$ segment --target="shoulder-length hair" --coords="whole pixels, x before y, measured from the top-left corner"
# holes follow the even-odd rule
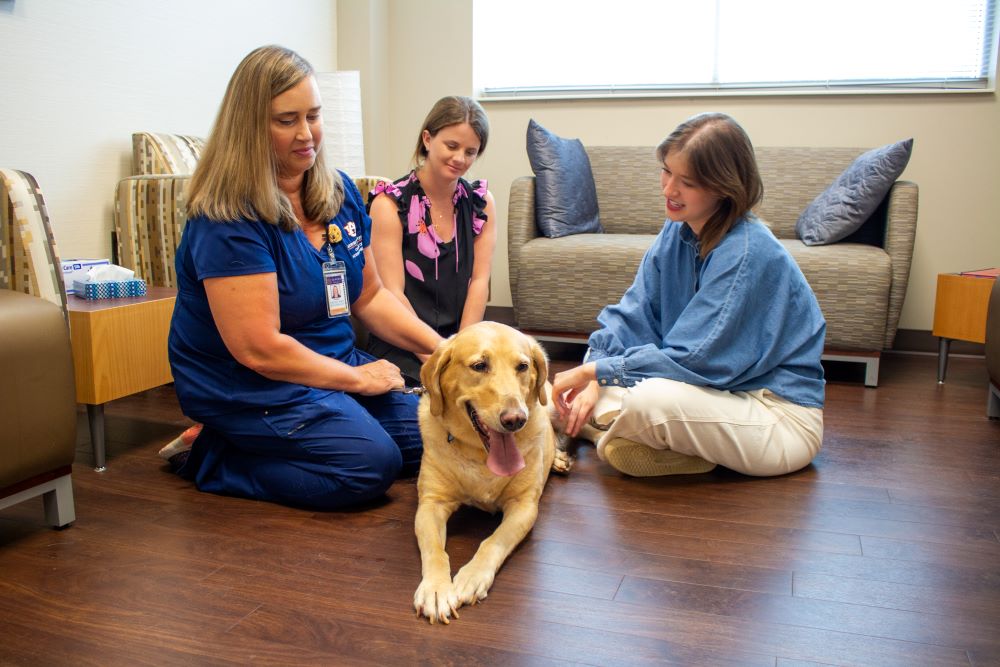
[[[419,167],[427,156],[428,152],[423,141],[423,134],[425,130],[433,137],[443,128],[462,123],[469,123],[480,142],[480,146],[477,157],[484,153],[487,145],[489,134],[489,123],[485,111],[478,102],[468,97],[460,96],[446,96],[437,101],[426,117],[418,134],[415,151],[412,160],[414,166]]]
[[[244,58],[229,81],[215,124],[191,180],[188,195],[188,215],[202,215],[218,221],[257,220],[277,225],[286,230],[296,228],[298,222],[290,202],[278,185],[278,163],[270,133],[272,99],[314,74],[312,66],[295,52],[280,46],[271,45],[257,48]],[[302,203],[305,215],[310,220],[327,220],[338,214],[344,198],[344,186],[338,171],[327,168],[321,141],[313,166],[304,175]]]
[[[699,233],[700,253],[703,258],[717,245],[739,219],[747,215],[763,198],[763,186],[751,141],[742,127],[731,117],[722,113],[703,113],[690,118],[678,126],[656,149],[657,158],[662,164],[669,153],[684,153],[692,177],[703,187],[720,197],[719,207]]]

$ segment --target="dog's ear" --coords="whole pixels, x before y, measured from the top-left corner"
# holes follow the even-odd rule
[[[443,397],[440,382],[441,375],[450,362],[451,358],[450,338],[442,342],[422,366],[420,374],[422,383],[425,388],[430,401],[430,410],[432,415],[440,417],[443,412]]]
[[[532,390],[540,404],[546,406],[548,399],[545,387],[548,377],[548,362],[544,350],[538,342],[532,339],[531,344],[531,355],[535,373],[534,385]]]

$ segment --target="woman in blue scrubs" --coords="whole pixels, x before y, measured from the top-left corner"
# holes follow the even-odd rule
[[[324,164],[321,101],[312,66],[292,51],[268,45],[250,53],[235,70],[188,192],[188,219],[176,258],[178,294],[169,340],[170,362],[182,411],[199,423],[161,451],[174,470],[203,490],[315,509],[336,509],[380,497],[398,476],[416,474],[422,450],[414,396],[391,391],[405,384],[397,366],[356,350],[351,315],[381,338],[421,356],[429,355],[442,339],[381,285],[369,247],[371,222],[352,179]]]

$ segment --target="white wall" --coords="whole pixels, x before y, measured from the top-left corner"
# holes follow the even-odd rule
[[[207,135],[231,71],[247,52],[264,43],[280,43],[301,52],[318,69],[360,69],[362,74],[368,172],[393,177],[405,173],[422,118],[436,99],[446,94],[472,94],[472,0],[340,0],[225,0],[89,0],[0,0],[0,165],[33,172],[43,188],[62,256],[109,256],[113,194],[116,181],[129,173],[131,132],[145,130]],[[911,280],[901,322],[903,329],[931,329],[936,273],[1000,265],[1000,102],[992,95],[797,97],[487,103],[492,129],[490,145],[471,175],[489,177],[501,224],[493,280],[491,305],[510,306],[504,225],[510,182],[530,171],[523,143],[529,117],[565,137],[580,137],[586,144],[654,145],[685,116],[712,108],[729,112],[742,122],[757,145],[875,146],[913,135],[914,154],[904,177],[920,184],[920,215]]]
[[[228,80],[237,64],[251,49],[274,42],[296,50],[320,70],[336,70],[336,0],[15,0],[0,1],[0,165],[33,173],[43,190],[61,257],[109,257],[112,207],[116,181],[130,173],[131,135],[135,130],[208,135]]]
[[[496,200],[501,224],[492,283],[491,305],[510,306],[505,226],[510,183],[518,176],[531,174],[525,150],[525,130],[531,117],[561,136],[578,137],[590,145],[655,145],[679,122],[698,111],[719,110],[732,114],[744,125],[756,145],[872,147],[914,136],[913,156],[903,177],[920,185],[919,223],[910,281],[900,325],[907,329],[931,330],[937,273],[1000,265],[1000,104],[994,94],[905,96],[672,98],[655,100],[498,102],[484,104],[491,120],[490,146],[473,169],[474,177],[486,176]],[[472,94],[472,0],[342,0],[342,5],[366,6],[368,25],[378,27],[367,35],[388,54],[388,62],[378,65],[376,77],[390,92],[388,109],[365,111],[379,114],[387,125],[366,129],[388,138],[388,151],[368,158],[369,170],[395,177],[405,172],[422,118],[436,99],[447,94]],[[341,51],[341,68],[366,70],[372,62]],[[340,36],[357,28],[352,19],[340,13]],[[370,16],[382,12],[381,20]]]

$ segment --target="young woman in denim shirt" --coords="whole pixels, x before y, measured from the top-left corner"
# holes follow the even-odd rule
[[[824,384],[821,360],[826,324],[812,290],[789,253],[751,211],[764,194],[750,139],[742,128],[728,115],[708,112],[681,123],[657,148],[668,220],[643,259],[634,282],[618,304],[606,307],[597,318],[601,328],[590,336],[584,364],[556,375],[552,395],[571,435],[593,436],[599,456],[632,477],[707,472],[717,464],[745,474],[764,476],[788,473],[808,465],[822,447]]]

